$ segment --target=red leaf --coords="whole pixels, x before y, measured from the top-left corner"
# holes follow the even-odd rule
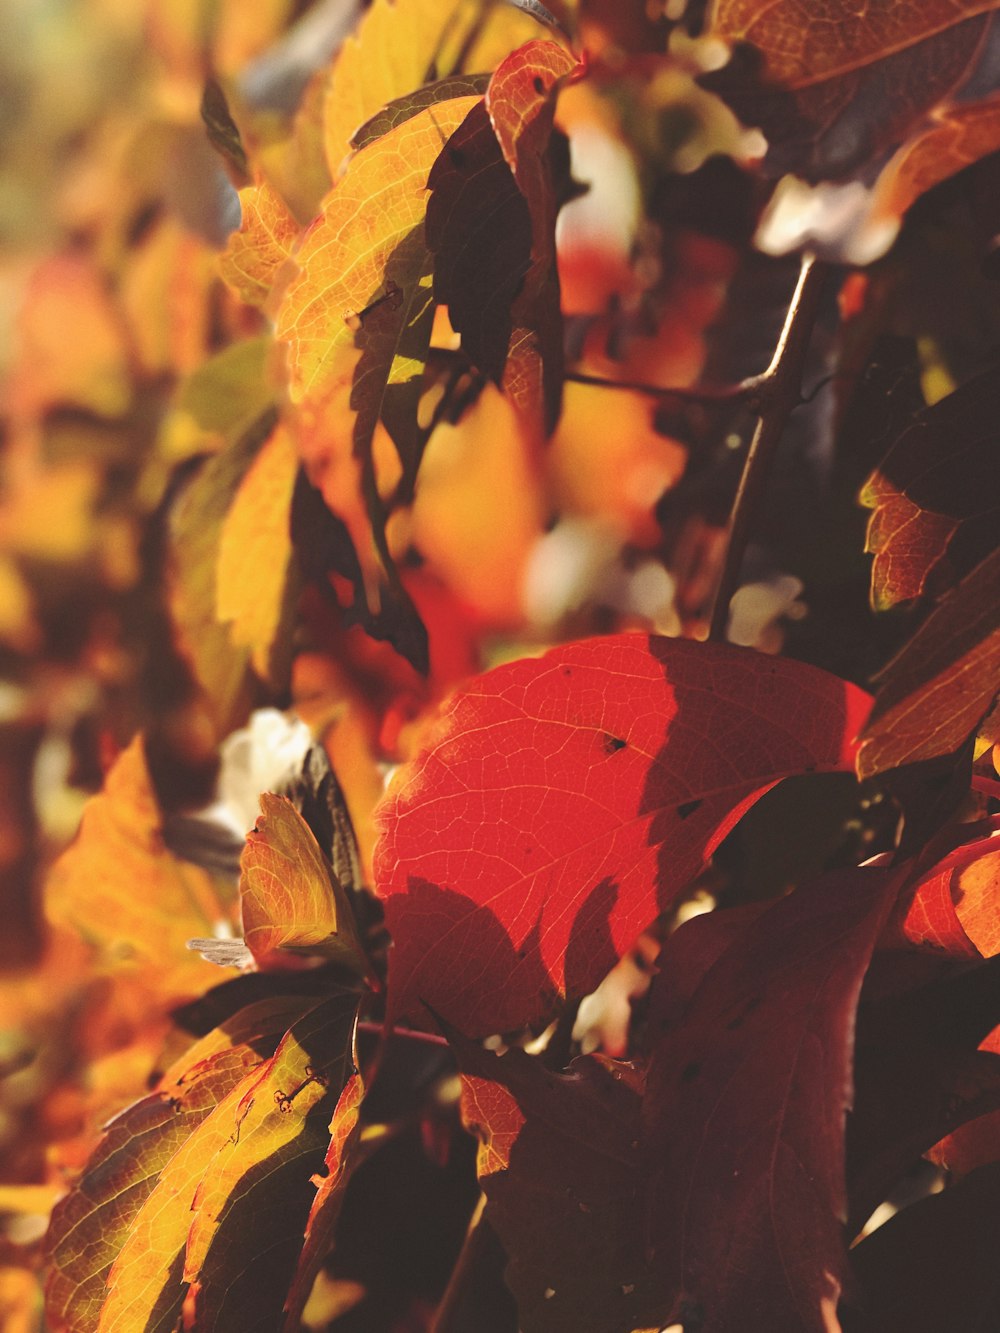
[[[880,943],[884,947],[926,947],[936,952],[973,960],[1000,954],[1000,842],[991,836],[958,846],[904,891],[896,905]]]
[[[593,988],[650,921],[673,900],[747,808],[780,778],[815,768],[834,769],[851,765],[852,739],[868,707],[864,692],[812,667],[732,647],[622,634],[561,647],[542,658],[511,663],[481,677],[451,701],[427,749],[401,774],[380,813],[381,838],[375,852],[375,877],[395,943],[390,962],[390,1016],[418,1012],[422,999],[470,1036],[512,1029],[545,1016],[559,994],[580,995]]]
[[[650,1242],[677,1296],[672,1317],[711,1333],[749,1326],[779,1333],[829,1333],[846,1263],[840,1225],[845,1218],[844,1120],[851,1098],[851,1047],[859,989],[886,912],[898,886],[898,873],[869,868],[830,875],[784,898],[750,922],[708,972],[681,1016],[655,1039],[644,1104],[644,1149],[648,1160]],[[668,945],[662,962],[666,995],[654,1000],[654,1011],[673,1008],[670,986],[671,956],[684,953],[690,936],[728,930],[725,914],[711,914],[682,927]]]

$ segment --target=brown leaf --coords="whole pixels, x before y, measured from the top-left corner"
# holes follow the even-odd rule
[[[966,741],[991,706],[1000,681],[1000,550],[996,550],[963,579],[930,614],[904,648],[885,668],[872,713],[862,736],[856,764],[859,777],[869,777],[898,766],[952,753]]]
[[[1000,386],[993,370],[964,385],[926,410],[905,430],[861,491],[861,502],[874,510],[868,526],[867,549],[875,554],[872,569],[872,601],[879,611],[931,591],[941,593],[995,547],[1000,505],[993,482],[1000,439]]]

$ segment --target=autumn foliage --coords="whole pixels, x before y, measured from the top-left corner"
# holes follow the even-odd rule
[[[0,343],[4,396],[0,528],[0,906],[0,1323],[17,1333],[656,1333],[935,1333],[1000,1327],[995,1242],[1000,1215],[1000,727],[1000,559],[996,459],[1000,429],[1000,3],[525,0],[84,1],[67,14],[41,6],[8,56],[18,123],[0,162],[12,203],[0,210],[0,276],[18,311]],[[56,68],[68,91],[59,108],[37,91]]]

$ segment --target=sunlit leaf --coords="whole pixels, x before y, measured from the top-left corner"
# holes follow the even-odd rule
[[[241,861],[240,887],[245,941],[259,962],[281,949],[320,954],[339,961],[362,974],[368,969],[356,935],[353,916],[343,887],[336,879],[307,824],[288,799],[265,793],[260,797],[262,814],[248,837]]]
[[[373,456],[373,437],[380,419],[394,441],[406,478],[415,476],[420,438],[416,413],[431,321],[430,262],[422,236],[427,174],[443,143],[477,99],[465,97],[440,103],[422,112],[356,155],[343,179],[327,197],[322,218],[308,231],[296,258],[300,272],[288,288],[277,319],[277,335],[288,344],[291,396],[301,406],[300,447],[312,482],[349,529],[365,581],[362,599],[374,615],[380,609],[381,587],[396,586],[383,533],[384,521]]]
[[[749,806],[780,778],[808,770],[848,767],[868,699],[854,687],[802,664],[722,646],[623,634],[564,646],[539,659],[516,662],[482,676],[453,698],[416,762],[400,771],[380,814],[381,836],[375,856],[376,891],[386,900],[386,920],[395,942],[390,961],[389,999],[393,1016],[419,1012],[422,1000],[468,1036],[512,1029],[547,1015],[560,995],[583,995],[600,980],[640,933],[671,902]],[[705,745],[705,735],[725,737],[722,745]]]
[[[538,34],[535,22],[503,3],[486,7],[468,0],[375,0],[354,35],[346,39],[334,67],[325,113],[325,130],[330,170],[336,180],[355,132],[384,106],[446,76],[488,71],[509,51]],[[463,69],[456,67],[464,55]]]
[[[300,229],[298,223],[276,191],[266,181],[243,188],[239,193],[242,216],[240,228],[230,236],[226,249],[220,258],[220,272],[227,285],[247,304],[262,307],[268,300],[278,272],[291,255]]]
[[[217,1321],[235,1318],[240,1328],[276,1327],[313,1193],[308,1177],[322,1163],[330,1114],[348,1073],[357,996],[344,992],[317,1004],[284,1035],[272,1058],[244,1078],[217,1105],[171,1157],[138,1214],[112,1268],[100,1323],[101,1333],[142,1328],[166,1330],[175,1326],[192,1279],[200,1281],[193,1301],[198,1328],[226,1327]]]
[[[287,671],[288,646],[280,632],[287,626],[297,584],[290,534],[290,513],[298,462],[294,441],[287,430],[279,425],[257,455],[241,482],[220,530],[216,576],[216,615],[220,621],[228,622],[234,646],[249,649],[254,670],[264,680],[279,680]]]
[[[178,646],[192,666],[195,676],[210,701],[220,739],[245,721],[253,705],[253,687],[249,672],[250,651],[234,646],[228,627],[217,619],[217,569],[224,524],[244,478],[273,431],[275,414],[268,412],[233,443],[205,462],[176,500],[170,514],[170,557],[169,602]]]
[[[190,1049],[162,1079],[159,1088],[112,1121],[79,1182],[55,1209],[47,1240],[52,1266],[47,1289],[47,1314],[54,1328],[96,1329],[109,1270],[135,1218],[169,1160],[205,1118],[248,1072],[268,1059],[290,1023],[310,1003],[302,997],[279,997],[250,1005]]]

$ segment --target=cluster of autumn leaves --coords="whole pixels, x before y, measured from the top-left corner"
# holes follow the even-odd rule
[[[992,959],[997,952],[993,732],[980,724],[996,692],[998,572],[989,482],[998,402],[994,373],[969,377],[915,305],[891,257],[841,296],[855,366],[888,328],[919,335],[926,405],[866,483],[874,606],[927,610],[880,680],[876,697],[804,663],[692,640],[703,637],[725,540],[717,505],[699,505],[699,476],[718,486],[735,438],[659,391],[698,383],[711,323],[736,319],[758,145],[737,120],[765,128],[768,169],[869,191],[845,234],[831,206],[807,240],[838,259],[870,258],[918,197],[1000,145],[995,93],[961,95],[989,43],[993,5],[894,7],[889,32],[844,12],[834,40],[789,46],[788,6],[717,2],[698,41],[671,15],[569,3],[550,8],[574,41],[517,5],[411,0],[317,6],[308,80],[287,53],[292,4],[83,6],[95,26],[109,8],[119,107],[90,92],[87,137],[49,197],[64,239],[23,268],[16,348],[8,358],[0,625],[10,692],[3,788],[20,793],[2,813],[12,929],[4,1014],[0,1310],[34,1330],[46,1271],[45,1328],[323,1328],[374,1294],[330,1274],[340,1212],[383,1146],[408,1134],[480,1135],[478,1175],[524,1333],[661,1327],[827,1329],[863,1329],[924,1328],[981,1297],[976,1275],[932,1290],[906,1257],[979,1232],[997,1212],[1000,1104]],[[771,900],[741,898],[739,869],[702,880],[725,907],[668,933],[704,864],[776,782],[849,772],[881,779],[905,818],[902,847],[878,820],[823,873],[807,857]],[[275,769],[241,858],[219,830],[220,752],[258,704],[290,701],[323,746]],[[355,1043],[362,1014],[446,1034],[463,1083],[393,1117],[365,1109],[381,1065]],[[655,919],[661,968],[624,1049],[577,1057],[570,1007],[616,968]],[[958,1182],[845,1251],[923,1152]],[[573,173],[615,169],[628,205],[582,212],[562,131],[574,143]],[[754,44],[759,62],[704,78],[720,42]],[[74,831],[88,789],[77,838],[46,873],[40,922],[24,909],[39,868]],[[186,946],[195,937],[252,974],[233,981]],[[718,161],[739,217],[708,221]],[[766,208],[758,240],[780,234],[785,180]],[[450,1288],[438,1317],[460,1320],[463,1294]],[[680,535],[657,505],[679,494]],[[551,1022],[548,1055],[524,1049]],[[390,1318],[429,1322],[417,1303]],[[383,797],[386,766],[408,762]]]

